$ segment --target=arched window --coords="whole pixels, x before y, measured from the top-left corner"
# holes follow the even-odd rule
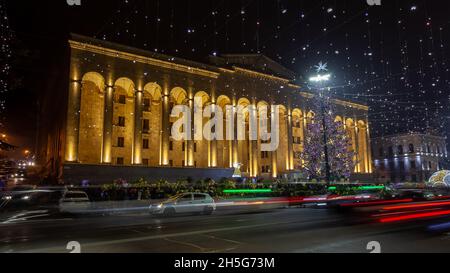
[[[388,155],[391,157],[394,155],[393,148],[391,145],[388,149]]]
[[[398,154],[399,155],[403,155],[404,154],[404,150],[402,145],[399,145],[397,150]]]
[[[414,153],[415,152],[415,148],[413,144],[411,144],[413,143],[409,144],[409,153]]]

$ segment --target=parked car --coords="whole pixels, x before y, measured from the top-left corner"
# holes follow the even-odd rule
[[[89,198],[87,194],[85,192],[81,191],[66,191],[63,195],[59,202],[59,211],[63,213],[79,213],[88,212],[91,207],[91,203]]]
[[[209,194],[201,193],[185,193],[181,194],[178,194],[159,204],[150,206],[150,212],[154,215],[159,215],[170,216],[178,214],[200,214],[211,215],[216,209],[216,205],[213,199]]]

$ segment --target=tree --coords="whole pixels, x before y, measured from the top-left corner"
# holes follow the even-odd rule
[[[337,120],[330,98],[326,97],[315,96],[311,99],[312,106],[312,110],[315,114],[308,120],[305,136],[303,143],[304,150],[300,153],[301,169],[308,174],[310,179],[320,179],[325,178],[326,174],[325,155],[324,130],[326,135],[330,171],[331,177],[335,180],[342,178],[349,178],[355,165],[354,159],[355,153],[348,147],[351,147],[351,139],[347,134],[344,125],[342,121]]]

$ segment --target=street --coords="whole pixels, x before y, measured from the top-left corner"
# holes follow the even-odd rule
[[[187,216],[167,218],[156,218],[144,213],[125,214],[112,216],[56,217],[43,215],[31,218],[23,222],[17,221],[0,225],[0,252],[63,253],[70,253],[66,248],[68,243],[74,241],[79,243],[83,253],[232,253],[369,253],[368,242],[380,242],[381,252],[450,252],[450,236],[446,233],[433,234],[425,230],[431,221],[420,221],[396,223],[379,223],[371,216],[377,213],[378,207],[339,212],[331,209],[288,208],[263,211],[244,212],[218,212],[211,216]],[[445,218],[438,221],[445,222]]]

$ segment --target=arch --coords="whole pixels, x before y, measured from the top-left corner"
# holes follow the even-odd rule
[[[358,152],[356,143],[357,137],[355,127],[355,123],[353,119],[349,118],[345,120],[346,130],[346,132],[350,140],[350,144],[348,148],[348,151],[353,153],[354,155],[353,160],[355,164],[355,168],[354,171],[357,172],[358,170]]]
[[[232,104],[231,100],[228,96],[222,95],[217,98],[217,103],[216,103],[219,107],[224,108],[226,107],[224,106],[230,105]]]
[[[348,128],[354,128],[355,124],[353,120],[354,119],[348,118],[345,123]]]
[[[240,105],[245,107],[250,105],[252,103],[246,98],[240,98],[238,101],[237,105]]]
[[[210,103],[210,97],[207,93],[203,91],[201,91],[197,92],[194,96],[194,98],[201,98],[201,101],[202,105],[200,106],[205,106],[209,101]]]
[[[300,108],[295,108],[292,112],[292,116],[303,117],[303,113],[302,110],[298,109]]]
[[[80,106],[80,115],[79,140],[78,147],[82,147],[79,151],[79,160],[81,163],[96,164],[101,163],[103,137],[104,117],[104,94],[105,82],[103,77],[99,73],[93,72],[89,72],[84,75],[82,79],[83,83],[82,88]]]
[[[182,88],[180,87],[176,87],[172,89],[170,93],[170,96],[174,103],[179,104],[184,104],[187,98],[187,92]]]
[[[279,106],[280,113],[285,114],[287,114],[287,107],[283,105],[279,104],[281,105],[277,105]]]
[[[120,93],[120,91],[121,91],[125,93],[129,98],[133,98],[134,96],[135,90],[135,86],[134,82],[131,79],[123,77],[116,80],[116,81],[114,85],[117,91],[118,88]]]
[[[368,173],[369,171],[369,164],[370,164],[368,159],[369,151],[367,135],[367,129],[366,122],[361,120],[360,119],[357,123],[358,131],[358,160],[359,160],[358,164],[358,168],[359,172],[364,173]],[[403,145],[401,148],[402,148],[403,151]]]
[[[269,104],[265,101],[261,101],[257,103],[257,108],[259,109],[261,107],[265,106],[269,106]]]
[[[160,101],[162,97],[162,90],[161,86],[156,83],[149,83],[144,86],[144,93],[149,94],[151,97],[153,101]]]
[[[93,84],[98,88],[101,93],[103,93],[105,88],[105,81],[104,77],[100,74],[96,72],[89,72],[85,74],[82,79],[83,84],[86,84],[84,83],[89,82]]]

